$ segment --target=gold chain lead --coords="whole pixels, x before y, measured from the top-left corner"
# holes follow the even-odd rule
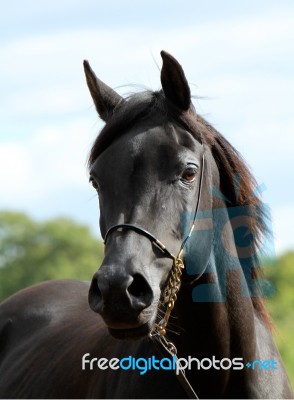
[[[155,323],[154,328],[161,337],[166,336],[166,328],[171,313],[174,307],[180,287],[181,283],[181,277],[184,266],[183,261],[181,257],[183,250],[181,250],[176,258],[174,257],[171,271],[171,275],[167,285],[164,291],[163,298],[163,304],[166,304],[166,309],[165,314],[163,318],[159,323]]]

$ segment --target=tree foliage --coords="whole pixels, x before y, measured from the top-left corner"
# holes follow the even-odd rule
[[[90,280],[100,264],[103,256],[103,245],[91,233],[88,227],[80,225],[69,219],[60,218],[45,222],[37,222],[22,213],[8,212],[0,212],[0,300],[25,287],[41,281],[54,279],[73,278],[85,280]]]
[[[271,298],[267,299],[267,306],[273,319],[275,325],[274,332],[275,339],[278,346],[293,386],[294,388],[294,338],[293,334],[294,330],[294,250],[281,256],[271,263],[271,265],[265,268],[266,275],[273,284],[275,288],[275,295]]]

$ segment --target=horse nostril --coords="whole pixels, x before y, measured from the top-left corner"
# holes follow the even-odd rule
[[[117,310],[121,309],[122,310],[133,309],[133,311],[140,312],[144,309],[150,306],[153,300],[153,293],[152,289],[143,275],[136,273],[133,275],[127,275],[121,276],[117,275],[113,277],[105,276],[98,272],[94,276],[91,283],[89,291],[88,300],[90,306],[92,310],[102,315],[109,312],[112,309]]]
[[[131,283],[128,287],[127,290],[133,301],[134,299],[137,304],[139,304],[145,308],[149,306],[151,303],[153,298],[153,294],[152,290],[150,286],[144,277],[140,274],[133,274],[133,279]]]
[[[89,292],[88,297],[88,301],[90,306],[93,311],[97,312],[101,312],[102,304],[102,294],[98,284],[98,280],[97,277],[94,276],[91,283]]]

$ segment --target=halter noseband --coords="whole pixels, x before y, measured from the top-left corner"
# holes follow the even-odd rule
[[[172,259],[176,258],[175,257],[172,253],[168,251],[168,250],[163,243],[158,240],[158,239],[145,229],[139,226],[130,224],[119,224],[111,227],[107,232],[104,239],[104,244],[106,244],[108,236],[113,232],[119,229],[127,229],[132,230],[146,237],[153,243],[168,257]]]
[[[166,335],[166,328],[168,320],[175,303],[177,296],[177,294],[180,288],[182,271],[184,267],[184,263],[182,257],[184,248],[194,229],[195,225],[200,202],[203,180],[205,161],[204,154],[203,152],[201,164],[201,172],[198,193],[196,205],[192,223],[189,233],[182,243],[179,251],[177,257],[167,249],[165,245],[147,230],[139,226],[131,224],[118,224],[110,227],[105,236],[104,241],[105,245],[110,234],[119,229],[125,229],[132,230],[146,237],[162,251],[165,255],[173,260],[173,263],[169,280],[163,294],[163,304],[166,304],[166,311],[162,320],[154,325],[152,332],[154,332],[162,337]]]

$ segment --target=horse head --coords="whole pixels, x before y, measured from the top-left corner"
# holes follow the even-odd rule
[[[204,167],[207,162],[204,158],[205,148],[201,134],[194,126],[196,115],[191,99],[190,89],[182,68],[178,62],[168,53],[162,52],[163,65],[161,72],[162,91],[137,93],[126,100],[96,77],[86,60],[84,64],[88,87],[99,115],[106,123],[93,146],[90,157],[90,180],[98,193],[100,208],[100,226],[102,237],[107,236],[104,261],[93,278],[89,294],[89,303],[92,309],[102,316],[112,335],[116,337],[138,337],[148,335],[157,318],[160,301],[172,267],[171,256],[178,254],[185,236],[191,225],[191,215],[195,212],[200,195],[200,182]],[[205,179],[201,199],[202,207],[209,207]],[[164,244],[166,251],[157,246],[155,240],[150,240],[151,236]],[[206,166],[205,178],[210,171]]]

